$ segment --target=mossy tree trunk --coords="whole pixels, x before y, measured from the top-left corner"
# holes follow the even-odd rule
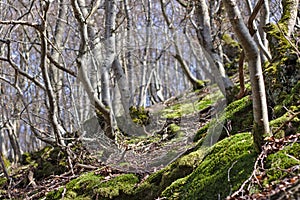
[[[235,32],[245,52],[245,54],[248,59],[248,63],[250,75],[250,79],[252,90],[253,106],[254,124],[253,129],[253,133],[254,143],[257,150],[261,152],[261,147],[263,143],[263,135],[269,133],[269,126],[267,106],[265,88],[262,71],[260,55],[258,48],[255,42],[252,38],[248,30],[248,29],[244,23],[237,5],[235,0],[224,0],[223,2],[225,6],[228,16]]]
[[[284,23],[286,26],[286,32],[287,36],[291,36],[292,31],[293,32],[295,24],[296,24],[297,14],[298,10],[299,0],[282,0],[282,4],[283,10],[282,19],[281,17],[280,22]]]

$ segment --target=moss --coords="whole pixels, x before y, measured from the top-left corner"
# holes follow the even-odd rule
[[[92,199],[92,196],[95,194],[94,189],[104,178],[100,176],[94,174],[94,172],[90,172],[82,175],[79,177],[70,181],[70,182],[66,184],[65,188],[66,188],[64,199],[84,199],[82,198]],[[62,194],[64,190],[65,189],[61,188],[60,189],[54,192],[54,191],[50,193],[47,195],[47,199],[54,199],[52,200],[60,199],[62,198]]]
[[[8,178],[0,177],[0,186],[2,189],[4,185],[6,185],[8,180],[6,179]]]
[[[265,79],[268,102],[269,106],[274,107],[280,104],[282,106],[289,106],[294,99],[295,99],[292,94],[290,100],[289,98],[292,89],[299,81],[300,65],[300,61],[298,53],[296,49],[297,38],[286,38],[287,30],[287,21],[290,17],[289,5],[291,2],[286,0],[283,4],[283,12],[282,17],[277,24],[269,24],[264,28],[267,33],[267,38],[269,42],[272,56],[272,60],[264,65],[264,75]],[[284,114],[281,112],[277,114],[277,111],[282,109],[277,107],[275,113],[271,114],[276,116]]]
[[[134,106],[130,107],[130,115],[132,119],[133,122],[137,124],[144,125],[148,125],[149,123],[149,113],[144,107],[140,107],[138,108]]]
[[[234,75],[237,72],[238,68],[238,63],[239,57],[241,50],[241,48],[238,42],[232,38],[229,34],[223,34],[222,37],[223,44],[222,46],[223,50],[226,55],[228,59],[225,59],[225,63],[224,63],[227,74],[230,76]]]
[[[51,191],[46,195],[46,199],[57,200],[62,198],[62,194],[64,190],[64,188],[62,187],[56,190]]]
[[[202,89],[206,86],[208,86],[206,85],[210,82],[207,80],[196,80],[198,81],[194,84],[193,89],[195,91]]]
[[[34,178],[37,180],[40,180],[51,175],[55,175],[60,174],[66,171],[67,169],[66,159],[66,155],[64,153],[61,149],[56,147],[56,148],[50,146],[46,146],[46,147],[40,150],[40,151],[29,153],[24,153],[22,156],[22,164],[25,165],[29,165],[33,167]]]
[[[97,186],[96,193],[102,197],[109,198],[111,199],[116,197],[121,198],[125,197],[129,195],[133,194],[133,193],[135,186],[139,181],[139,179],[133,174],[125,174],[123,175],[118,176],[115,178],[106,182],[103,182]]]
[[[233,191],[239,188],[242,183],[251,175],[256,155],[252,143],[252,138],[250,133],[243,133],[228,138],[214,145],[211,151],[199,165],[195,171],[187,177],[175,182],[161,194],[168,199],[223,199]]]
[[[96,175],[93,171],[88,173],[84,174],[66,184],[65,189],[64,199],[68,200],[69,199],[95,199],[96,197],[102,199],[125,199],[133,193],[135,186],[139,181],[138,177],[133,174],[125,174],[114,177],[106,181],[105,178],[99,175]],[[62,195],[64,188],[61,188],[56,191],[48,192],[47,199],[55,200],[58,199],[62,199]]]
[[[291,121],[291,113],[287,112],[286,113],[279,117],[271,121],[270,122],[270,126],[272,129],[274,134],[276,131],[275,137],[279,138],[293,134],[297,132],[300,132],[300,120],[298,117],[294,117]],[[277,130],[278,128],[282,128],[281,129],[278,133]],[[287,123],[285,122],[290,121]],[[285,125],[282,127],[280,126]]]
[[[173,182],[190,174],[201,161],[210,149],[198,149],[198,150],[182,157],[177,160],[169,165],[165,168],[151,175],[136,189],[135,194],[135,199],[141,199],[150,200],[154,199],[159,196],[164,189],[173,183]]]
[[[239,47],[240,46],[238,42],[233,39],[229,34],[223,34],[222,37],[222,39],[226,45],[229,45],[233,47]]]
[[[179,132],[181,128],[179,128],[181,127],[173,123],[171,125],[170,123],[170,127],[169,125],[171,133],[175,133]]]
[[[288,169],[294,166],[299,166],[300,164],[300,144],[298,143],[294,143],[290,145],[285,147],[284,149],[272,154],[267,157],[265,166],[266,172],[266,177],[263,182],[265,186],[270,185],[272,181],[273,182],[277,183],[281,180],[290,175],[294,176],[300,173],[300,171],[298,168],[296,171],[290,170]]]
[[[7,168],[9,168],[10,165],[11,167],[11,162],[9,161],[10,160],[5,157],[1,155],[0,156],[2,156],[3,162],[4,162],[4,166]]]
[[[194,139],[192,140],[195,142],[196,142],[203,138],[206,134],[210,125],[209,123],[205,125],[200,128],[195,135]]]
[[[168,197],[168,199],[179,199],[180,196],[182,191],[181,190],[182,186],[183,188],[185,184],[189,177],[189,175],[183,178],[178,179],[175,181],[161,193],[161,196],[166,197]]]
[[[191,100],[189,100],[185,102],[176,104],[162,111],[163,113],[163,118],[173,119],[182,117],[182,116],[196,112],[201,110],[207,107],[213,103],[212,99],[207,97],[205,98],[195,102],[191,102]]]
[[[220,125],[220,122],[224,122],[224,124],[223,129],[221,135],[218,135],[220,141],[221,140],[229,135],[228,134],[232,135],[240,132],[249,131],[251,128],[253,124],[253,114],[252,101],[250,97],[251,96],[247,96],[243,98],[235,101],[231,103],[225,108],[225,112],[220,115],[218,119],[212,119],[211,122],[200,128],[197,132],[195,136],[194,141],[198,141],[200,139],[204,137],[207,137],[207,134],[213,136],[214,132],[214,128]]]
[[[283,9],[282,17],[281,18],[279,22],[280,23],[284,24],[284,26],[286,30],[288,26],[288,22],[292,16],[291,15],[291,7],[295,7],[296,1],[292,0],[282,0],[281,2]]]

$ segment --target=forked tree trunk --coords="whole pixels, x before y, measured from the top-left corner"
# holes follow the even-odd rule
[[[265,88],[262,72],[261,62],[260,58],[260,54],[257,47],[255,42],[252,38],[248,30],[248,29],[244,23],[237,5],[235,0],[223,0],[229,19],[238,38],[245,52],[245,54],[248,59],[248,63],[250,75],[250,79],[252,91],[253,105],[254,124],[253,129],[253,135],[255,148],[260,152],[263,142],[263,135],[270,133],[269,126],[268,115]]]

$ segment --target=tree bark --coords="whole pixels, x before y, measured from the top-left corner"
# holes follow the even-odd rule
[[[197,35],[199,42],[203,47],[209,54],[213,59],[215,63],[215,64],[218,68],[223,80],[225,88],[229,88],[233,86],[233,84],[226,74],[222,60],[222,58],[217,53],[214,48],[213,44],[213,40],[211,30],[211,18],[208,7],[206,1],[207,0],[198,0],[200,1],[196,1],[196,15]]]
[[[177,33],[174,26],[170,21],[168,17],[166,12],[165,7],[163,0],[160,0],[161,4],[161,8],[163,15],[164,18],[168,26],[171,30],[173,34],[175,50],[176,55],[174,56],[175,58],[179,63],[183,71],[187,78],[193,86],[193,88],[194,90],[203,88],[204,86],[202,81],[197,79],[192,73],[189,68],[182,56],[183,55],[180,48],[178,44],[178,38]]]
[[[81,12],[79,1],[75,0],[72,0],[71,2],[74,13],[77,20],[79,24],[79,28],[81,39],[81,40],[78,58],[77,57],[78,76],[84,87],[87,93],[92,104],[94,105],[96,112],[102,115],[107,125],[107,129],[105,130],[104,130],[106,135],[110,138],[113,139],[114,132],[112,128],[113,127],[112,123],[112,119],[111,110],[104,105],[102,101],[98,98],[96,93],[87,75],[86,69],[85,67],[86,63],[85,58],[85,54],[89,51],[88,42],[89,44],[88,28],[87,24],[86,15],[85,17],[82,10]]]
[[[228,16],[235,32],[245,52],[245,54],[248,59],[248,63],[250,75],[250,79],[252,91],[253,107],[254,122],[253,133],[255,148],[260,152],[263,142],[263,135],[270,133],[269,126],[268,115],[265,88],[262,71],[260,56],[258,49],[247,28],[244,23],[237,5],[234,0],[223,0]]]
[[[298,10],[299,0],[282,0],[283,12],[282,17],[280,21],[284,21],[284,22],[286,25],[287,31],[287,36],[290,37],[294,29],[295,23],[296,25],[297,14]]]

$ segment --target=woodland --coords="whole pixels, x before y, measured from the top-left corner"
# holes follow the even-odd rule
[[[98,0],[0,0],[0,199],[47,199],[51,200],[112,199],[121,200],[204,199],[300,199],[300,6],[297,0]]]

